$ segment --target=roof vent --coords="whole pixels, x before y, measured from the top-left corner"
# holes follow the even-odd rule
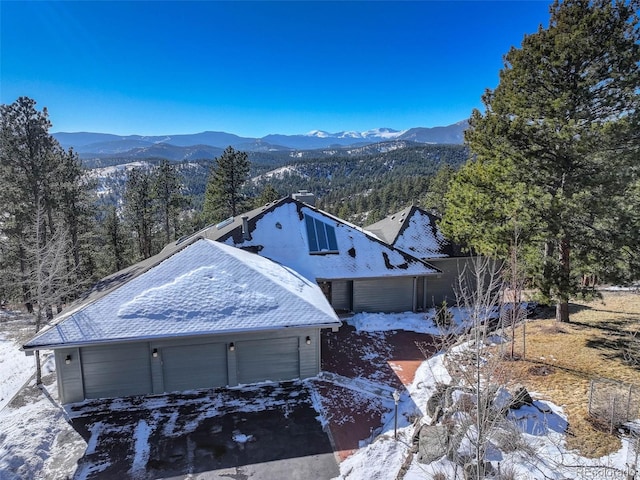
[[[248,216],[242,216],[242,231],[243,239],[246,240],[251,240],[251,236],[249,230],[248,220]]]
[[[315,206],[316,200],[316,198],[314,194],[305,190],[299,190],[298,192],[291,195],[291,197],[295,200],[306,203],[307,204],[313,206]]]

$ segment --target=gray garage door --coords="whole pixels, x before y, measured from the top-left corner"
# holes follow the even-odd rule
[[[353,285],[353,309],[357,312],[361,311],[370,312],[398,312],[411,311],[413,308],[413,277],[402,277],[400,278],[385,278],[361,280],[354,280]]]
[[[276,381],[287,380],[298,378],[300,369],[299,364],[298,337],[289,337],[251,341],[236,342],[237,360],[237,369],[238,383],[251,383],[268,380]]]
[[[168,392],[192,389],[221,387],[228,385],[226,346],[223,342],[214,344],[205,344],[165,347],[161,349],[161,353],[163,365],[164,385],[164,390]]]
[[[95,347],[81,348],[82,370],[85,398],[95,398],[114,397],[152,393],[150,366],[150,356],[147,344],[124,344]]]

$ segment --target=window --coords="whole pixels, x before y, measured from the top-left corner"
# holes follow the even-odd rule
[[[312,217],[305,215],[305,219],[310,253],[338,253],[338,248],[334,227]]]

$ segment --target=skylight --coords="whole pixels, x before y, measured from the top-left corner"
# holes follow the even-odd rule
[[[338,253],[338,248],[334,227],[312,217],[305,215],[306,227],[310,253]]]

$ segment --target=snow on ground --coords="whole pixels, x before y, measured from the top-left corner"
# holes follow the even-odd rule
[[[35,364],[34,357],[28,357],[21,351],[16,343],[0,333],[0,412],[6,405],[35,372]]]
[[[149,456],[150,450],[149,439],[152,429],[144,419],[139,421],[134,431],[135,447],[135,454],[131,468],[129,472],[133,477],[140,476],[144,474]]]
[[[640,281],[631,285],[625,286],[616,286],[618,285],[610,286],[606,286],[600,287],[597,289],[601,291],[614,292],[640,292]]]
[[[67,422],[65,412],[60,408],[55,399],[57,395],[55,382],[40,390],[32,379],[11,404],[3,409],[0,413],[0,480],[16,480],[42,478],[51,479],[61,479],[68,478],[69,472],[75,472],[77,459],[82,456],[87,445],[85,441]],[[75,475],[74,480],[83,480],[87,475]]]
[[[0,480],[16,480],[42,478],[51,479],[62,479],[75,470],[76,461],[84,452],[86,443],[78,433],[67,423],[65,413],[57,403],[57,389],[55,383],[55,367],[52,354],[45,352],[41,352],[43,378],[45,385],[41,389],[35,385],[35,356],[27,357],[20,349],[20,344],[33,334],[30,318],[17,312],[0,310]],[[75,479],[82,480],[82,475]]]
[[[588,459],[565,447],[567,420],[561,408],[552,403],[535,400],[533,406],[526,406],[511,412],[508,419],[520,426],[524,448],[510,453],[493,449],[495,460],[500,459],[500,467],[503,472],[513,472],[512,478],[526,479],[602,478],[624,479],[635,450],[628,439],[623,439],[621,450],[602,458]],[[394,441],[394,417],[392,412],[384,418],[382,431],[375,441],[365,446],[340,464],[340,479],[357,480],[392,478],[404,467],[408,467],[403,480],[423,480],[441,472],[447,478],[461,478],[462,471],[444,457],[428,465],[419,463],[414,456],[406,466],[411,451],[414,428],[409,420],[421,415],[423,424],[431,421],[426,409],[426,402],[436,389],[438,383],[448,384],[451,380],[444,363],[445,354],[441,353],[422,363],[416,373],[413,383],[407,387],[407,394],[401,396],[398,408],[398,440]],[[373,331],[377,328],[383,330],[414,329],[419,332],[432,333],[425,320],[425,315],[404,313],[400,314],[360,314],[347,321],[360,330]],[[461,313],[456,311],[457,323]]]
[[[147,168],[151,165],[147,162],[143,161],[136,161],[128,163],[105,167],[100,167],[89,170],[86,174],[87,177],[93,179],[100,179],[114,175],[116,173],[125,172],[130,170],[134,168]]]
[[[404,330],[427,334],[438,335],[445,333],[442,328],[437,326],[435,320],[437,311],[434,307],[423,312],[383,313],[358,313],[346,319],[346,322],[356,328],[357,332],[377,332],[395,330]],[[455,331],[461,331],[472,326],[464,309],[456,307],[450,307],[449,310],[453,317],[452,329]]]
[[[66,478],[69,472],[75,472],[74,480],[83,480],[109,467],[109,458],[92,463],[77,463],[80,458],[92,454],[101,438],[108,435],[100,421],[93,423],[88,443],[69,425],[68,418],[70,411],[60,408],[56,400],[57,394],[51,356],[44,364],[45,387],[39,388],[31,381],[12,402],[0,411],[0,480],[16,480],[26,478]],[[455,478],[455,466],[444,458],[427,465],[419,464],[415,458],[406,464],[412,444],[414,418],[421,417],[427,422],[426,401],[434,391],[437,383],[449,383],[450,379],[441,353],[425,361],[416,372],[414,381],[401,396],[398,407],[398,440],[394,440],[394,405],[385,392],[381,433],[340,464],[340,479],[359,480],[394,478],[404,464],[407,468],[405,480],[425,479],[441,471],[448,478]],[[517,479],[606,478],[624,478],[628,460],[635,456],[628,440],[624,440],[620,451],[598,459],[587,459],[565,448],[566,417],[561,408],[550,402],[536,400],[533,406],[526,406],[512,412],[509,418],[521,427],[527,451],[499,452],[503,471],[511,469]],[[360,330],[414,330],[435,334],[431,313],[421,314],[360,314],[347,321]],[[0,384],[8,396],[17,390],[21,379],[31,377],[34,359],[23,356],[13,341],[3,336],[0,342]],[[149,454],[149,438],[155,427],[150,421],[141,420],[133,430],[134,453],[130,475],[142,472]],[[269,409],[281,401],[272,398],[257,404],[226,400],[220,403],[220,408],[244,411]],[[177,432],[192,429],[197,421],[183,422],[175,415],[164,425],[163,434],[170,436]],[[150,397],[134,408],[158,409],[166,400]],[[127,411],[134,407],[129,399],[112,400],[111,410]],[[327,424],[317,389],[312,389],[311,394],[321,422]],[[251,436],[237,430],[233,441],[240,443],[252,441]],[[91,401],[77,406],[76,414],[88,414],[91,409]],[[214,401],[201,415],[215,415],[219,413]],[[353,388],[372,390],[376,385],[353,384]],[[339,382],[348,380],[320,376],[322,382]],[[242,390],[251,390],[260,386],[244,386]],[[461,312],[454,315],[460,325]],[[388,390],[388,386],[380,384],[380,390]],[[197,397],[192,402],[202,402]]]
[[[243,434],[239,432],[237,432],[233,434],[232,438],[235,442],[243,444],[249,442],[253,440],[253,435],[249,435]]]

